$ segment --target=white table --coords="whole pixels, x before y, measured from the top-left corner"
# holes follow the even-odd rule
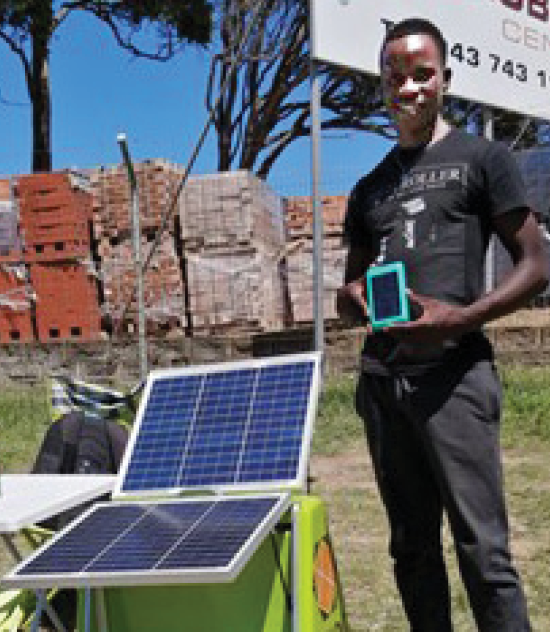
[[[116,479],[116,475],[28,474],[2,474],[0,480],[0,535],[16,562],[20,562],[25,556],[17,547],[15,538],[18,532],[39,522],[113,491]],[[60,631],[64,629],[55,612],[41,594],[42,602],[56,628]]]
[[[116,475],[28,474],[2,474],[0,481],[0,534],[13,534],[24,528],[51,517],[111,491],[115,487]]]

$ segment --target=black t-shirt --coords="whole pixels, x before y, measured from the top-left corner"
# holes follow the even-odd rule
[[[408,286],[419,294],[433,297],[452,304],[467,305],[476,300],[482,292],[485,253],[492,230],[492,217],[527,206],[525,189],[519,170],[511,154],[503,143],[494,142],[453,129],[444,138],[430,146],[411,149],[394,147],[377,167],[357,183],[350,196],[344,227],[345,241],[352,246],[366,246],[377,255],[376,263],[404,262],[406,268]],[[364,352],[366,359],[372,358],[372,365],[397,363],[422,364],[441,355],[443,348],[410,347],[400,352],[386,335],[368,336]],[[456,346],[457,341],[449,341],[444,347]]]

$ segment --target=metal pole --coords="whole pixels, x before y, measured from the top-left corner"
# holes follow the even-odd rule
[[[311,133],[312,197],[313,263],[312,277],[313,287],[312,297],[313,301],[313,313],[315,334],[314,339],[314,350],[324,353],[324,324],[323,291],[323,220],[319,192],[320,153],[320,134],[321,130],[320,115],[320,80],[317,70],[316,62],[311,59],[310,64],[311,90]]]
[[[485,260],[485,291],[489,292],[494,289],[496,282],[496,269],[495,271],[496,264],[495,260],[496,256],[496,247],[495,236],[493,235],[490,239],[487,250]],[[482,110],[483,126],[483,136],[489,140],[493,140],[494,136],[494,116],[491,108],[484,106]]]
[[[141,257],[141,242],[139,208],[139,193],[137,180],[127,145],[126,135],[120,132],[117,136],[117,141],[120,147],[124,163],[127,169],[130,186],[131,202],[131,222],[134,262],[136,273],[136,289],[138,308],[138,335],[140,380],[145,380],[147,376],[147,354],[145,328],[145,320],[144,297],[143,269]]]
[[[299,503],[293,503],[291,507],[291,560],[292,568],[291,572],[292,610],[292,617],[291,628],[292,632],[299,632],[300,628],[300,608],[299,610],[300,596],[299,592],[300,586],[300,569],[299,565],[300,561],[300,546],[299,535],[300,507]]]

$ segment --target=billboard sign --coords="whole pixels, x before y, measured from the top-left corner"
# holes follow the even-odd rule
[[[310,0],[312,27],[312,55],[314,59],[372,74],[378,74],[378,54],[385,31],[391,23],[410,17],[424,17],[435,23],[441,30],[449,45],[448,65],[454,71],[449,92],[458,97],[541,119],[550,119],[550,0],[407,0],[386,0],[380,3],[369,0]]]

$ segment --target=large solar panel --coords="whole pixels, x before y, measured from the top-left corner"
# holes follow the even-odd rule
[[[96,504],[46,545],[18,566],[2,580],[6,586],[26,588],[122,586],[142,584],[196,583],[229,581],[234,579],[289,505],[289,494],[274,494],[216,497],[202,497],[164,501],[126,501]]]
[[[304,485],[307,469],[307,459],[318,392],[320,354],[308,353],[252,360],[157,371],[150,374],[144,391],[131,438],[114,492],[116,496],[199,490],[281,489]]]

